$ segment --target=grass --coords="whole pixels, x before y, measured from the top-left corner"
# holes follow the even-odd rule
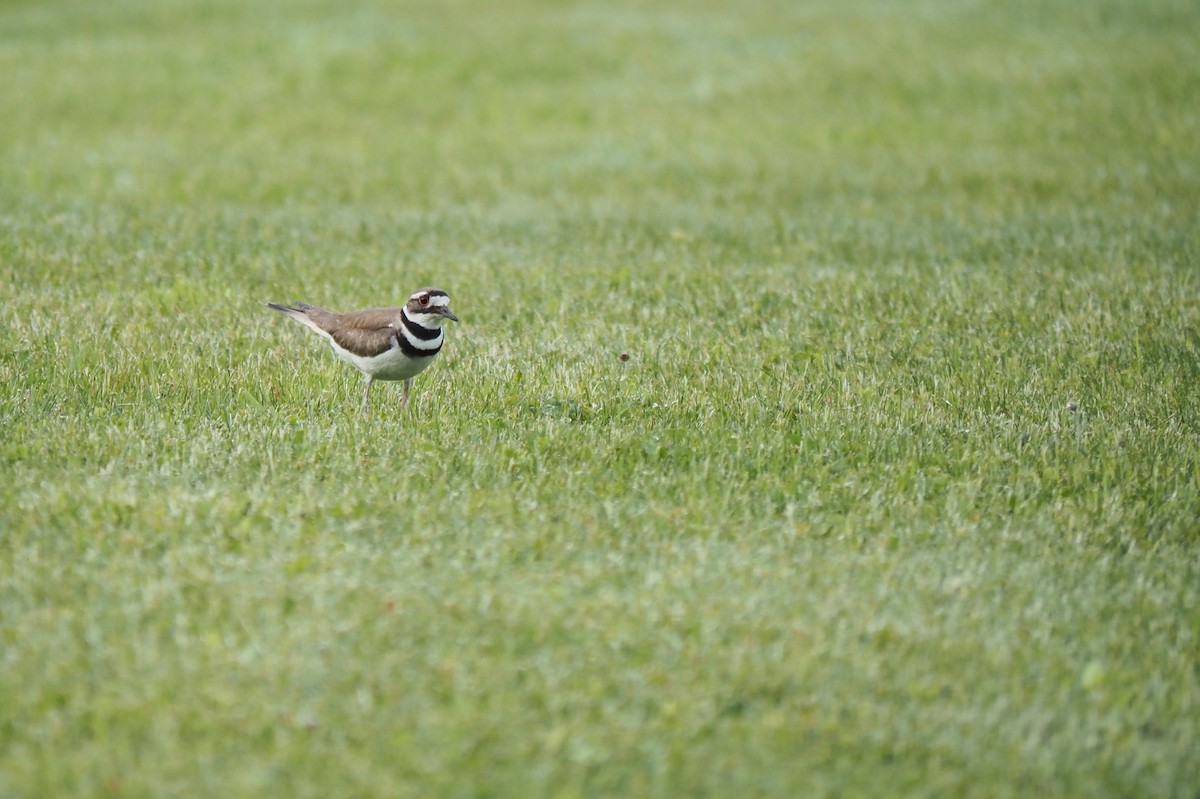
[[[141,2],[61,3],[0,6],[0,301],[0,792],[0,797],[81,796],[1195,796],[1200,742],[1200,117],[1200,16],[1189,2],[960,2],[488,4]],[[371,420],[357,416],[360,379],[311,335],[261,306],[298,298],[340,309],[399,301],[425,283],[449,289],[462,321],[402,414],[396,385],[376,387]]]

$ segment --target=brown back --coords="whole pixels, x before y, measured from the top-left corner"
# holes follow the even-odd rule
[[[398,327],[401,323],[400,308],[387,308],[367,309],[344,314],[339,314],[314,307],[306,310],[306,315],[319,327],[327,332],[341,348],[360,356],[367,357],[379,355],[390,348],[392,338],[398,335]]]

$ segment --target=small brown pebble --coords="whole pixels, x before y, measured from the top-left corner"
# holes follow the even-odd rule
[[[630,355],[624,352],[619,355],[619,358],[622,362],[627,361],[630,359]]]

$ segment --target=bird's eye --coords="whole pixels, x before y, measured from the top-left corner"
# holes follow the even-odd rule
[[[429,305],[430,300],[430,296],[427,294],[422,294],[418,299],[419,304],[424,307]]]

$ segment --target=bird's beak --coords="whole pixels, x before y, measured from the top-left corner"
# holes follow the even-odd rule
[[[458,322],[459,320],[457,316],[446,307],[440,307],[437,312],[449,319],[453,321]]]

